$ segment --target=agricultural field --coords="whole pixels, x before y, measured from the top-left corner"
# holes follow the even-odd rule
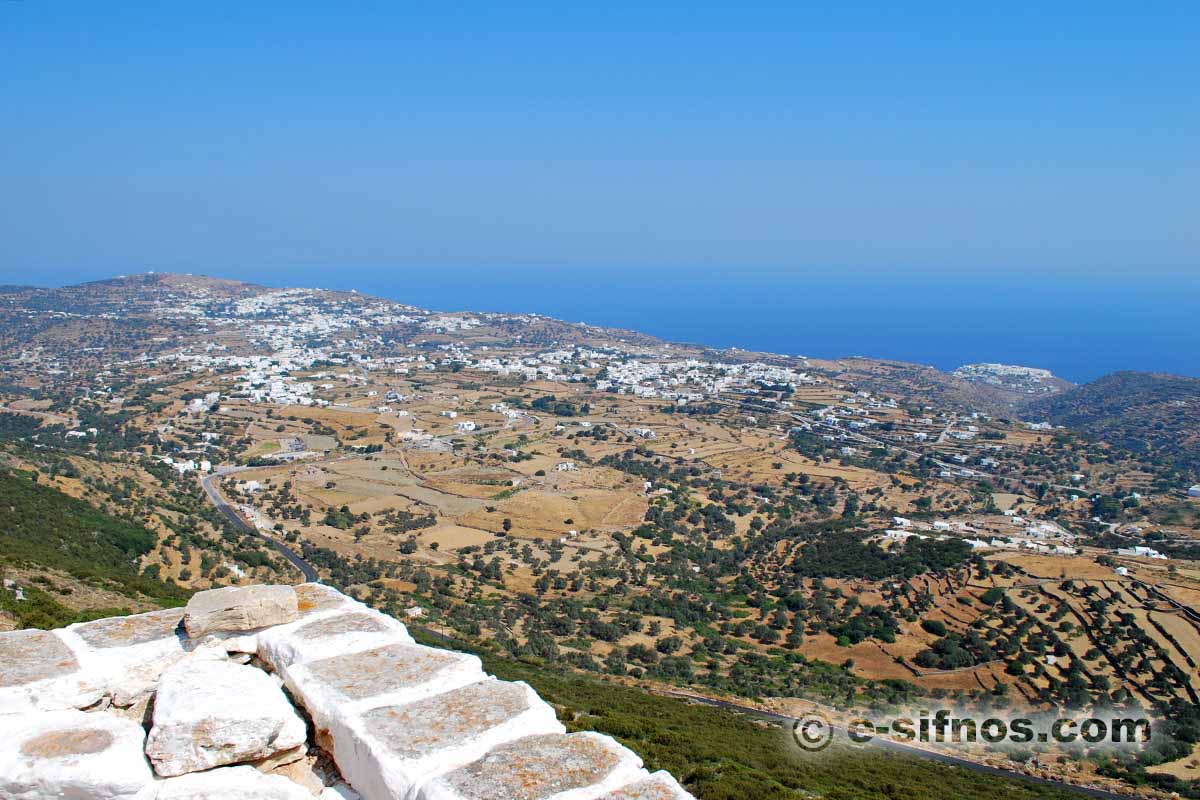
[[[27,535],[0,553],[9,575],[55,599],[57,619],[113,606],[139,610],[218,584],[301,579],[281,545],[330,583],[414,624],[543,671],[583,674],[658,691],[682,691],[787,714],[807,704],[850,709],[942,701],[984,709],[1116,708],[1156,715],[1174,738],[1119,762],[1097,752],[987,753],[1020,770],[1032,759],[1068,759],[1075,779],[1197,796],[1194,746],[1200,687],[1200,500],[1185,496],[1190,472],[1117,443],[1022,417],[1019,409],[937,370],[859,359],[833,362],[671,345],[630,332],[569,325],[533,315],[438,314],[348,293],[259,288],[165,277],[58,296],[81,316],[56,328],[30,310],[34,298],[16,293],[0,315],[0,452],[8,478],[70,499],[137,529],[122,570],[92,575],[77,561],[57,563]],[[28,624],[9,597],[0,608],[0,627]],[[112,325],[107,316],[117,303],[136,324]],[[89,348],[67,347],[70,336],[82,336]]]

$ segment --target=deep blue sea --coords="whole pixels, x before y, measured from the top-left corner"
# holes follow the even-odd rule
[[[1200,281],[1154,281],[1142,286],[1135,274],[1116,279],[1043,280],[1035,277],[980,279],[841,276],[831,273],[799,278],[762,273],[739,275],[676,271],[562,273],[482,270],[473,273],[435,272],[362,273],[339,280],[335,288],[352,288],[416,305],[444,310],[537,312],[570,321],[631,328],[671,340],[820,357],[862,355],[928,364],[947,370],[966,363],[990,361],[1046,368],[1069,380],[1083,383],[1119,369],[1158,371],[1200,377]]]

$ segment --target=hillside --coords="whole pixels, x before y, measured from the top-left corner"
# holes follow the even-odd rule
[[[954,377],[972,383],[982,396],[992,401],[1014,406],[1057,395],[1074,387],[1072,383],[1054,375],[1049,370],[1021,366],[991,363],[961,365],[950,373]]]
[[[1200,379],[1161,374],[1126,371],[1109,375],[1056,396],[1037,400],[1023,407],[1023,414],[1032,419],[1042,419],[1091,434],[1119,446],[1166,464],[1172,464],[1194,475],[1200,474]]]
[[[0,572],[40,576],[33,580],[45,587],[59,587],[50,594],[35,586],[26,586],[26,600],[18,603],[11,592],[0,592],[0,608],[16,619],[20,626],[48,627],[92,616],[85,612],[76,615],[56,597],[64,583],[98,589],[108,598],[123,598],[138,604],[171,606],[186,600],[187,591],[137,572],[138,559],[152,550],[157,540],[153,533],[138,525],[103,514],[85,502],[38,483],[23,474],[0,472]],[[55,576],[53,582],[46,577],[47,571]]]

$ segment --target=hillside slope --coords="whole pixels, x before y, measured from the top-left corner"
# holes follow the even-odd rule
[[[104,514],[87,503],[40,484],[23,473],[0,471],[0,573],[43,574],[47,571],[73,579],[76,583],[102,590],[105,596],[164,606],[176,605],[187,599],[188,591],[139,573],[138,560],[154,548],[155,535],[139,525]],[[53,592],[34,586],[26,586],[26,601],[17,601],[14,593],[0,590],[0,609],[16,619],[18,627],[55,627],[77,619]],[[60,578],[55,584],[44,582],[44,587],[63,583]],[[112,611],[106,607],[98,615]]]
[[[1200,474],[1200,379],[1161,374],[1126,371],[1111,374],[1053,397],[1039,399],[1023,407],[1023,414],[1032,419],[1043,419],[1094,435],[1110,443],[1173,465],[1194,475]]]

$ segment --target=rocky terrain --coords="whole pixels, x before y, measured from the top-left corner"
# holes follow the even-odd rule
[[[74,800],[202,800],[248,796],[272,800],[408,798],[415,800],[537,800],[680,800],[691,797],[666,773],[647,774],[639,757],[607,736],[586,732],[566,733],[553,708],[524,683],[500,681],[483,673],[478,657],[416,645],[402,624],[320,584],[295,587],[262,585],[222,588],[196,594],[185,608],[88,622],[53,631],[25,630],[0,634],[0,797],[27,800],[70,797]]]

